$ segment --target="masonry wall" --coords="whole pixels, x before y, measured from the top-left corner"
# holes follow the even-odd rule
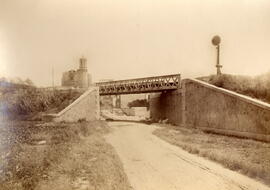
[[[224,134],[257,139],[260,140],[270,141],[270,105],[268,104],[234,92],[213,86],[207,83],[192,79],[187,79],[182,82],[183,91],[177,90],[180,92],[177,97],[176,92],[164,93],[155,97],[151,97],[150,104],[151,117],[155,119],[162,118],[168,118],[171,123],[179,125],[181,124],[187,127],[196,127],[208,131]],[[183,92],[183,96],[179,95]]]
[[[203,128],[205,130],[232,135],[254,138],[257,139],[270,141],[270,105],[268,104],[227,90],[216,87],[200,81],[192,80],[185,80],[186,114],[186,125]]]
[[[182,93],[181,89],[176,91],[170,91],[157,94],[153,95],[150,95],[150,103],[149,101],[150,109],[150,117],[156,121],[167,119],[169,119],[169,122],[176,125],[181,125],[182,121],[182,109],[181,111],[182,105]]]
[[[63,110],[57,114],[51,115],[52,116],[54,121],[59,122],[63,121],[68,122],[76,122],[81,119],[87,121],[91,121],[99,119],[100,114],[99,95],[99,91],[97,87],[92,87],[83,94],[76,100],[71,104]]]

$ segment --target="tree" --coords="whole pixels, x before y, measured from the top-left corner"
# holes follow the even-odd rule
[[[129,108],[134,107],[149,107],[149,104],[147,100],[145,99],[137,99],[133,101],[128,103],[128,107],[131,107]]]
[[[7,82],[7,79],[5,77],[1,77],[0,80],[0,82]]]
[[[27,78],[24,82],[25,84],[30,86],[34,86],[34,84],[31,79]]]

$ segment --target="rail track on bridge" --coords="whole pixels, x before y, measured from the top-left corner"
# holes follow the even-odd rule
[[[95,83],[97,84],[95,85],[99,87],[99,94],[102,95],[110,95],[127,94],[146,93],[162,91],[171,90],[175,90],[181,87],[181,75],[179,74],[176,74],[172,75],[168,75],[151,77],[123,80],[104,82]]]

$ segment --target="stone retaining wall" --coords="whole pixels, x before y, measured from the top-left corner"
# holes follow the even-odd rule
[[[172,92],[163,93],[154,97],[151,97],[150,106],[151,116],[156,120],[168,118],[171,123],[179,125],[183,125],[186,127],[196,127],[208,131],[224,134],[257,139],[259,140],[270,141],[270,105],[261,101],[224,89],[220,88],[198,80],[192,79],[185,79],[182,83],[182,89]]]
[[[99,93],[98,87],[92,87],[88,90],[77,99],[71,104],[70,105],[60,112],[56,114],[51,114],[47,116],[51,117],[53,121],[59,122],[63,121],[68,122],[76,122],[80,120],[82,120],[91,121],[99,119],[100,115]]]
[[[151,96],[149,104],[150,104],[150,117],[156,121],[167,119],[169,119],[169,122],[173,124],[178,125],[182,124],[183,113],[181,107],[182,109],[182,90],[178,90],[174,91],[170,91],[157,94]]]

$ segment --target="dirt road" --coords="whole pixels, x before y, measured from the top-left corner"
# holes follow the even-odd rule
[[[193,189],[208,190],[249,190],[253,189],[259,190],[270,189],[266,186],[250,178],[224,168],[220,165],[205,159],[189,153],[160,139],[152,134],[153,131],[156,127],[152,125],[148,125],[136,123],[120,122],[112,122],[108,124],[114,128],[113,132],[107,135],[106,138],[107,142],[113,145],[120,157],[124,165],[124,169],[134,190],[164,190],[173,189],[189,190]]]

